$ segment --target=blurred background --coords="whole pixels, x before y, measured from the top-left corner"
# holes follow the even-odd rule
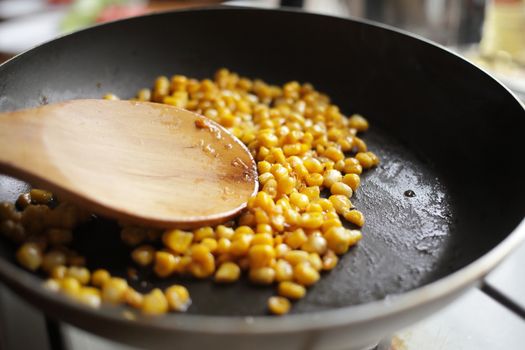
[[[345,17],[363,18],[387,24],[417,34],[446,46],[463,55],[475,63],[489,70],[523,99],[525,99],[525,0],[255,0],[233,1],[202,0],[5,0],[0,0],[0,63],[15,55],[52,38],[98,23],[159,11],[215,5],[219,4],[274,8],[283,7],[300,8],[305,11]]]

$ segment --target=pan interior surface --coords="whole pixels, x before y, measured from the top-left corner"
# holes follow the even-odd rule
[[[363,175],[362,186],[351,200],[366,216],[363,240],[346,254],[335,270],[325,275],[292,310],[297,314],[365,303],[407,291],[432,282],[464,267],[489,251],[519,224],[525,211],[524,169],[516,164],[523,152],[522,135],[525,125],[523,109],[507,91],[491,78],[470,64],[435,46],[405,35],[362,23],[316,15],[258,10],[218,9],[154,15],[100,26],[76,33],[35,49],[0,67],[0,110],[4,111],[75,98],[98,98],[108,92],[130,99],[139,88],[150,86],[155,76],[181,74],[198,78],[211,77],[217,68],[226,67],[244,76],[278,84],[293,80],[310,83],[333,98],[344,114],[360,113],[370,120],[372,129],[363,135],[370,149],[380,156],[381,165]],[[210,282],[180,279],[158,280],[146,271],[139,271],[139,279],[131,282],[139,291],[176,283],[187,284],[194,302],[187,312],[206,315],[262,315],[266,313],[266,299],[275,292],[271,289],[254,287],[243,281],[231,286],[217,286]],[[120,244],[117,224],[103,219],[94,219],[78,229],[74,244],[76,249],[87,256],[89,268],[108,267],[112,273],[124,276],[130,264],[129,250]],[[0,200],[14,200],[28,185],[11,178],[0,177]],[[0,239],[1,264],[13,264],[14,246]]]

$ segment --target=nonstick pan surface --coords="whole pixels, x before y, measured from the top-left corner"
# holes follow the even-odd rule
[[[194,302],[186,315],[176,314],[153,320],[128,321],[123,318],[121,309],[88,310],[43,290],[39,279],[18,267],[14,261],[14,247],[4,239],[0,240],[0,276],[26,298],[53,315],[106,335],[116,327],[140,330],[143,325],[156,332],[179,330],[244,333],[295,331],[368,321],[377,323],[401,310],[414,311],[410,321],[423,315],[422,306],[433,304],[474,283],[507,254],[523,237],[523,229],[516,230],[525,212],[525,172],[523,164],[525,117],[524,108],[506,89],[484,72],[455,55],[424,40],[379,26],[351,20],[295,12],[229,8],[218,8],[151,15],[102,25],[69,35],[36,48],[17,57],[0,67],[0,110],[5,111],[76,98],[99,98],[109,91],[123,98],[132,98],[137,90],[151,85],[156,76],[180,74],[198,78],[210,77],[219,67],[226,67],[242,75],[278,84],[293,80],[312,83],[317,89],[330,95],[345,114],[360,113],[370,120],[371,129],[362,137],[381,160],[380,166],[366,173],[352,202],[365,213],[364,239],[343,257],[335,270],[326,274],[293,308],[294,315],[278,319],[266,317],[266,300],[275,290],[254,287],[243,281],[231,286],[218,286],[208,281],[173,278],[163,282],[144,270],[132,285],[141,291],[178,282],[188,286]],[[115,274],[125,276],[130,265],[129,250],[119,243],[118,225],[110,220],[98,218],[77,229],[74,246],[88,257],[89,268],[105,267]],[[29,185],[8,177],[0,177],[0,200],[12,201]],[[407,319],[389,323],[390,328],[401,327]]]

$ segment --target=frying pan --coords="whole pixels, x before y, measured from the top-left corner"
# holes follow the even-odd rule
[[[142,291],[174,283],[187,284],[194,301],[187,314],[170,314],[165,317],[126,319],[119,308],[86,309],[40,287],[41,280],[14,264],[14,246],[0,239],[0,275],[3,281],[20,295],[51,316],[112,339],[144,347],[208,349],[217,346],[233,349],[355,349],[374,344],[379,339],[441,308],[477,283],[525,237],[525,194],[523,161],[525,120],[524,109],[511,93],[489,75],[457,56],[425,40],[375,24],[300,12],[222,7],[150,15],[101,25],[60,38],[20,55],[0,67],[0,110],[5,111],[75,98],[98,98],[109,91],[127,99],[159,75],[183,74],[199,78],[210,77],[218,67],[226,67],[243,75],[279,84],[291,80],[307,81],[331,96],[345,114],[360,113],[369,118],[372,128],[364,136],[369,148],[379,155],[382,165],[366,173],[353,201],[367,216],[363,240],[343,257],[335,270],[327,274],[294,306],[292,314],[280,318],[266,315],[265,300],[275,292],[270,288],[256,288],[243,281],[231,286],[217,286],[210,282],[175,278],[161,282],[143,270],[135,287]],[[125,275],[129,263],[128,252],[119,242],[117,225],[110,220],[97,218],[79,228],[73,244],[87,257],[90,268],[107,267],[115,274]],[[12,200],[29,185],[3,176],[0,183],[0,200]]]

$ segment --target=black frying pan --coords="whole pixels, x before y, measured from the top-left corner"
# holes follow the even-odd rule
[[[324,16],[292,12],[248,9],[223,8],[168,13],[135,18],[90,28],[43,45],[21,55],[0,67],[0,110],[5,111],[75,98],[99,98],[108,91],[129,98],[159,75],[183,74],[200,78],[211,76],[218,67],[227,67],[245,76],[258,77],[275,84],[292,80],[307,81],[329,94],[345,114],[360,112],[371,121],[372,128],[364,137],[370,148],[382,158],[381,166],[365,174],[363,184],[353,200],[367,217],[363,240],[344,257],[335,270],[325,275],[293,309],[293,314],[282,318],[265,316],[265,301],[273,292],[271,288],[255,288],[244,282],[225,287],[205,281],[181,280],[159,281],[145,273],[146,286],[135,284],[140,291],[181,281],[189,287],[194,302],[187,314],[172,314],[155,320],[139,317],[135,322],[122,318],[121,309],[88,310],[40,288],[40,280],[13,263],[14,248],[6,241],[0,240],[0,275],[6,283],[46,313],[97,333],[140,346],[191,347],[228,346],[232,348],[351,348],[363,346],[440,308],[478,280],[499,262],[525,235],[523,216],[525,212],[525,170],[523,166],[525,111],[511,93],[484,72],[446,50],[412,36],[367,23]],[[129,262],[128,251],[119,244],[117,224],[99,218],[79,228],[74,245],[87,256],[90,267],[109,266],[113,273],[124,275]],[[3,176],[0,181],[0,200],[13,200],[27,185]],[[410,189],[416,197],[404,195]]]

